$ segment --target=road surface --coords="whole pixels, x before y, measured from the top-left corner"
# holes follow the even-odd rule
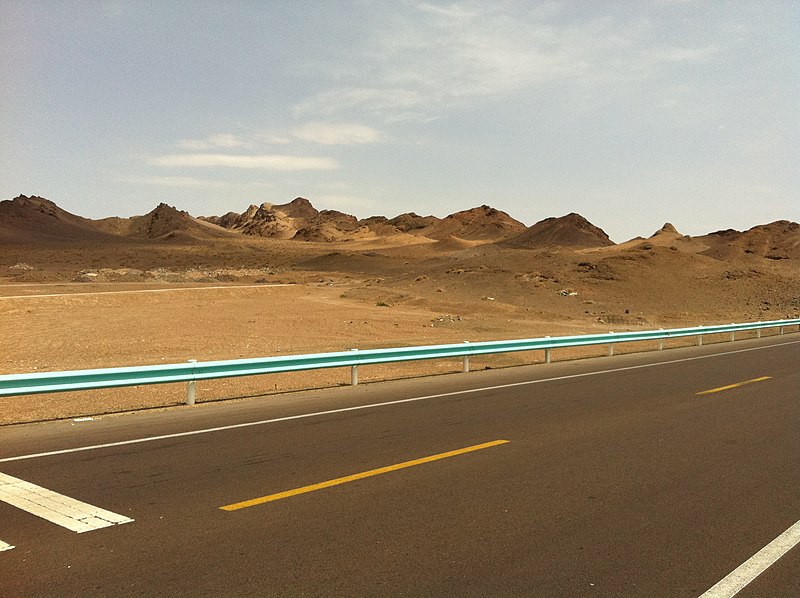
[[[0,594],[17,596],[700,596],[721,581],[713,598],[732,594],[731,586],[747,578],[739,596],[800,596],[800,525],[800,335],[793,335],[650,353],[324,390],[99,418],[3,427],[0,435]],[[729,577],[772,542],[771,549]]]

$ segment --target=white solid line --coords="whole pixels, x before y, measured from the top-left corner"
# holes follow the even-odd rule
[[[1,540],[0,541],[0,552],[12,549],[16,547]]]
[[[714,586],[702,594],[700,598],[731,598],[735,595],[800,542],[800,521],[798,521]]]
[[[132,519],[66,496],[14,477],[0,473],[0,500],[56,524],[76,532],[80,533],[134,521]]]
[[[33,295],[0,296],[0,300],[11,299],[69,297],[124,294],[149,293],[204,290],[241,289],[268,288],[297,286],[292,284],[260,284],[258,285],[241,285],[219,286],[191,287],[182,287],[162,289],[142,289],[107,291],[101,291],[70,293],[45,294]]]
[[[1,458],[0,463],[10,462],[123,446],[155,441],[178,438],[289,421],[362,410],[430,400],[434,399],[537,384],[647,368],[711,358],[726,355],[767,349],[800,343],[800,341],[791,341],[768,346],[734,350],[721,353],[625,367],[519,382],[493,386],[469,389],[363,405],[328,410],[264,420],[234,424],[155,436],[146,437],[100,444]]]

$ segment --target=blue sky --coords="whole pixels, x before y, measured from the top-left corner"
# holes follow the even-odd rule
[[[37,194],[86,217],[144,214],[162,201],[199,216],[243,210],[251,203],[284,203],[300,195],[320,209],[338,209],[361,217],[415,212],[440,216],[487,203],[530,225],[544,218],[578,211],[617,241],[651,234],[667,221],[692,236],[724,228],[742,229],[779,219],[800,220],[800,2],[659,0],[635,2],[434,2],[302,1],[270,2],[22,1],[0,0],[0,198]]]

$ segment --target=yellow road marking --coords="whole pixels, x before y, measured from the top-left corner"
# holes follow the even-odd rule
[[[233,511],[287,498],[301,494],[315,491],[350,482],[407,468],[492,447],[511,442],[507,440],[497,440],[413,460],[322,482],[278,493],[219,507],[226,511]]]
[[[703,395],[715,393],[739,387],[749,384],[767,380],[772,378],[769,375],[761,377],[721,387],[707,390],[695,393],[698,395]]]

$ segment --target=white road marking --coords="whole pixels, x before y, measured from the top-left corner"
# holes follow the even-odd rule
[[[77,500],[14,477],[0,473],[0,500],[56,524],[76,532],[81,533],[115,525],[132,522],[132,519]]]
[[[27,295],[5,296],[0,296],[0,300],[38,298],[69,297],[83,296],[106,295],[167,292],[184,291],[209,290],[219,290],[224,289],[233,290],[238,289],[269,288],[293,286],[298,286],[293,284],[259,284],[257,285],[206,286],[202,287],[182,287],[162,289],[141,289],[127,290],[66,293]]]
[[[734,596],[758,576],[800,542],[800,521],[798,521],[714,586],[702,594],[700,598],[730,598]]]
[[[138,438],[95,445],[77,447],[3,458],[0,458],[0,463],[9,462],[117,447],[162,440],[178,438],[289,421],[342,413],[430,400],[434,399],[537,384],[647,368],[718,357],[726,355],[767,349],[800,343],[800,341],[791,341],[763,347],[756,347],[706,355],[654,363],[581,373],[521,382],[462,390],[384,402],[335,409],[264,420],[227,425],[162,435]]]
[[[14,547],[14,546],[5,542],[1,540],[0,541],[0,552],[3,551],[10,550],[16,547]]]

